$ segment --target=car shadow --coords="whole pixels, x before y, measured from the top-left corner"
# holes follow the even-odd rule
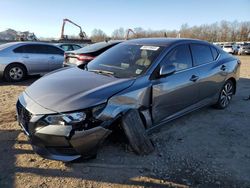
[[[30,85],[38,79],[42,77],[38,75],[33,75],[31,76],[26,77],[23,81],[17,82],[9,82],[5,81],[2,77],[0,80],[0,86],[8,86],[12,85],[17,86],[28,86]]]
[[[68,170],[38,167],[37,167],[41,160],[46,163],[51,163],[51,161],[46,159],[43,159],[35,154],[32,149],[25,149],[23,145],[30,145],[29,141],[27,140],[20,139],[20,134],[23,139],[23,132],[19,129],[0,129],[0,160],[5,162],[1,162],[0,175],[0,187],[15,187],[16,183],[17,174],[24,174],[42,177],[45,178],[50,178],[52,182],[54,178],[60,178],[65,179],[70,178],[77,179],[81,181],[94,181],[98,183],[102,183],[138,186],[149,187],[171,187],[175,184],[175,187],[185,187],[185,185],[174,182],[170,180],[164,180],[164,181],[149,173],[143,173],[143,171],[147,172],[151,171],[145,167],[136,165],[114,164],[110,158],[108,162],[99,159],[87,160],[83,160],[79,162],[63,163],[64,168],[67,168]],[[17,161],[17,157],[22,155],[27,156],[26,160],[31,164],[24,166]],[[135,155],[131,153],[129,157],[134,159]],[[108,147],[114,149],[112,145],[108,144]],[[60,162],[54,161],[52,163],[62,163]],[[42,181],[43,186],[47,184]],[[49,185],[44,187],[50,187]],[[61,184],[56,186],[62,186]]]

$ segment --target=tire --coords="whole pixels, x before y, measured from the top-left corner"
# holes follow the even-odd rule
[[[215,107],[219,109],[223,109],[227,108],[231,101],[233,95],[235,91],[235,87],[234,83],[230,80],[226,81],[221,90],[220,93],[218,100],[215,106]]]
[[[4,77],[6,81],[11,82],[15,82],[22,81],[25,77],[27,73],[27,72],[24,66],[19,64],[11,64],[7,66],[4,72]]]
[[[153,145],[151,141],[147,136],[143,122],[141,119],[139,112],[136,110],[129,110],[122,118],[122,122],[121,124],[126,136],[127,137],[130,144],[135,153],[140,155],[147,154],[151,153],[154,149]]]

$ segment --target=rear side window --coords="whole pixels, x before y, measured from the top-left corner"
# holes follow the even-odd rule
[[[211,49],[214,60],[216,60],[219,54],[217,50],[213,47],[211,47]]]
[[[25,53],[26,49],[25,51],[25,46],[21,46],[16,48],[12,51],[15,53]]]
[[[192,60],[190,50],[188,45],[179,45],[170,52],[163,61],[167,63],[169,64],[167,65],[173,65],[175,66],[177,71],[180,70],[182,70],[193,67],[192,66]]]
[[[212,53],[209,46],[208,45],[198,44],[191,44],[191,48],[193,57],[194,63],[195,66],[200,65],[207,63],[208,63],[214,60]]]
[[[15,53],[41,53],[40,45],[22,45],[24,46],[17,47],[17,48],[13,50]]]

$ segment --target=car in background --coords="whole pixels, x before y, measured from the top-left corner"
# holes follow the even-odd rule
[[[133,150],[138,154],[147,154],[153,151],[153,146],[146,134],[174,119],[193,111],[209,105],[214,105],[221,110],[227,107],[236,91],[241,61],[221,49],[205,41],[191,39],[157,38],[147,39],[136,39],[123,42],[111,48],[90,62],[85,69],[78,67],[67,67],[46,75],[27,88],[19,97],[17,104],[17,119],[23,130],[30,138],[34,151],[43,157],[56,160],[71,161],[82,157],[87,158],[95,156],[99,147],[112,132],[119,137],[125,134]]]
[[[226,52],[232,54],[237,54],[238,50],[236,46],[232,45],[225,45],[221,48]]]
[[[105,41],[96,43],[89,45],[77,50],[65,52],[64,59],[64,66],[83,66],[105,51],[114,46],[122,42],[122,40],[111,40],[109,41]]]
[[[84,46],[78,45],[80,44],[66,43],[55,43],[57,44],[53,44],[58,47],[59,47],[65,51],[70,51],[77,50],[83,47]]]
[[[250,54],[250,45],[242,45],[239,50],[238,53],[238,55],[246,55]]]
[[[20,81],[25,78],[26,75],[44,74],[49,72],[63,67],[64,51],[58,47],[51,44],[39,42],[13,42],[11,43],[7,43],[0,46],[0,76],[5,78],[5,80],[11,82]]]

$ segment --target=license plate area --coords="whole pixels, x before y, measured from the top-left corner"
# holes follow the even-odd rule
[[[73,64],[77,64],[77,58],[69,57],[68,59],[67,57],[67,62]]]

